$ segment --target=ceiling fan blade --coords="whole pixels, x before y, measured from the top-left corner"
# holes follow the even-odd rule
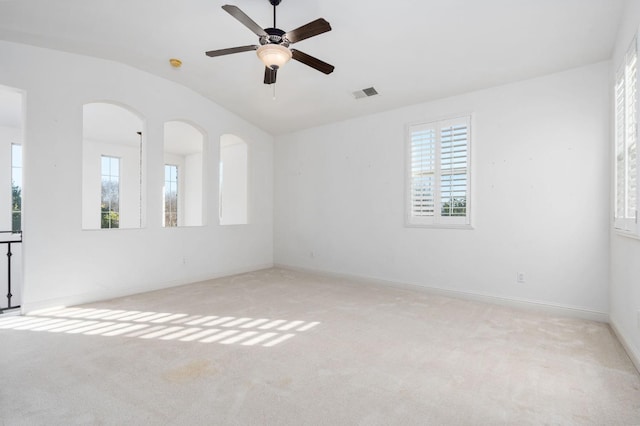
[[[236,6],[232,5],[223,5],[222,8],[231,15],[248,28],[258,36],[267,36],[267,33],[254,21],[240,9]]]
[[[257,50],[259,46],[255,45],[249,45],[245,46],[215,50],[205,52],[206,56],[214,57],[231,54],[254,50]]]
[[[264,82],[264,84],[272,84],[276,82],[277,71],[276,69],[272,69],[268,67],[265,67]]]
[[[322,18],[318,19],[300,27],[286,33],[285,36],[291,43],[295,43],[300,41],[329,31],[332,29],[328,21]]]
[[[292,54],[292,58],[321,72],[325,74],[329,74],[333,72],[335,67],[334,66],[320,60],[305,53],[295,49],[291,49]]]

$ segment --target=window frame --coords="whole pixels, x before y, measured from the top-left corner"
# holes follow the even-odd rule
[[[613,166],[613,227],[616,233],[631,237],[640,238],[640,226],[638,226],[638,218],[640,207],[640,189],[638,171],[640,171],[640,158],[638,154],[638,135],[640,92],[640,77],[638,69],[639,48],[636,34],[624,55],[622,62],[616,71],[613,86]],[[633,65],[632,84],[627,84],[630,77],[628,68]],[[622,87],[622,110],[620,110],[619,95],[619,87]],[[628,92],[631,87],[634,91],[630,106]],[[627,121],[630,117],[634,121],[630,133]],[[632,184],[629,180],[629,175],[633,167],[634,178]],[[629,159],[631,148],[636,161]],[[622,162],[622,178],[620,174],[620,162]],[[630,214],[630,210],[634,210],[634,214]],[[630,202],[636,205],[630,207]],[[623,200],[619,199],[622,193]],[[628,139],[634,139],[631,143]],[[635,184],[635,188],[629,187]]]
[[[444,116],[405,124],[405,227],[457,229],[473,229],[473,219],[472,215],[473,209],[473,168],[472,170],[474,114],[469,112]],[[442,148],[442,129],[463,122],[467,128],[465,177],[466,175],[466,194],[465,216],[442,216],[441,211],[441,204],[442,158],[441,154]],[[413,211],[413,198],[412,194],[413,182],[412,164],[413,160],[412,151],[412,134],[419,129],[428,129],[435,128],[436,136],[434,183],[434,209],[433,216],[414,216]]]
[[[182,169],[179,164],[168,163],[164,163],[165,176],[163,188],[163,227],[168,228],[180,227],[180,217],[179,217],[181,208],[180,207],[180,185],[181,181],[180,177],[180,173]],[[175,183],[175,192],[176,196],[175,203],[175,224],[167,224],[166,218],[167,216],[167,198],[166,200],[167,192],[167,183]],[[167,167],[175,168],[175,181],[169,180],[166,179],[166,173]],[[170,210],[169,214],[173,213]]]
[[[10,151],[11,171],[11,226],[12,232],[22,232],[22,216],[23,208],[22,210],[23,188],[23,149],[22,144],[14,142],[10,144],[11,153]],[[14,201],[13,196],[14,180],[16,172],[20,174],[19,185],[15,185],[20,191],[19,202],[20,206],[19,210],[14,210]],[[19,157],[20,161],[19,165],[16,164],[15,151],[13,150],[19,147]],[[16,229],[16,222],[19,225]],[[15,216],[17,215],[17,222]]]
[[[118,198],[117,203],[118,210],[112,210],[110,205],[107,213],[116,212],[118,216],[117,226],[112,226],[112,220],[109,218],[109,227],[102,227],[104,212],[102,210],[102,195],[101,195],[100,222],[101,226],[100,229],[120,229],[120,215],[121,211],[120,207],[121,197],[122,165],[122,158],[117,156],[101,154],[100,159],[101,194],[102,194],[102,183],[104,178],[108,176],[110,183],[114,177],[117,177],[117,194]],[[118,171],[117,175],[111,174],[111,164],[109,168],[109,174],[104,174],[104,171],[102,167],[102,162],[104,158],[108,158],[110,163],[113,160],[117,160],[118,167]]]

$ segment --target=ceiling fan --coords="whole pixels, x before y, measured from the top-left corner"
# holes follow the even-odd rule
[[[272,84],[276,82],[277,71],[292,58],[325,74],[331,74],[334,70],[334,66],[320,60],[296,49],[290,49],[289,45],[332,30],[330,25],[325,19],[320,18],[291,31],[286,32],[276,27],[276,8],[282,0],[269,0],[273,8],[273,27],[263,29],[240,9],[233,5],[225,5],[221,7],[257,35],[260,45],[250,45],[217,50],[207,51],[206,55],[212,57],[220,56],[248,51],[257,50],[257,55],[265,65],[264,84]]]

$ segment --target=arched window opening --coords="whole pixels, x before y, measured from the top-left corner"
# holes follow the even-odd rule
[[[85,229],[142,228],[142,180],[143,121],[135,114],[126,108],[110,103],[98,102],[83,105],[83,205],[82,224]]]
[[[5,310],[16,309],[20,307],[22,301],[23,287],[22,233],[23,227],[22,203],[23,195],[23,156],[24,108],[25,92],[10,87],[0,86],[0,238],[0,249],[2,253],[0,257],[0,314]]]
[[[10,206],[1,202],[2,210],[0,214],[0,231],[9,231],[18,232],[22,230],[22,167],[23,103],[23,94],[16,90],[0,86],[0,160],[3,164],[0,168],[0,194],[3,200],[11,200]]]
[[[163,226],[167,227],[184,226],[203,226],[203,156],[204,136],[202,132],[192,125],[181,121],[169,121],[164,124],[164,176],[163,199]]]

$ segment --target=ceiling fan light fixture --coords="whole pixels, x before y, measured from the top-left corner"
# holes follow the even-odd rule
[[[267,68],[276,70],[285,65],[292,57],[292,52],[287,48],[281,45],[269,43],[261,46],[257,49],[257,55]]]
[[[215,57],[255,50],[261,62],[265,65],[264,84],[272,84],[276,83],[277,70],[283,66],[292,59],[325,74],[331,74],[334,70],[334,66],[320,60],[297,49],[289,49],[289,45],[331,31],[331,25],[325,19],[320,18],[287,32],[277,27],[276,22],[276,7],[282,0],[269,0],[273,7],[273,27],[263,28],[254,21],[239,8],[233,5],[224,4],[221,8],[246,27],[258,37],[259,46],[254,44],[230,48],[206,51],[205,54],[210,57]]]

